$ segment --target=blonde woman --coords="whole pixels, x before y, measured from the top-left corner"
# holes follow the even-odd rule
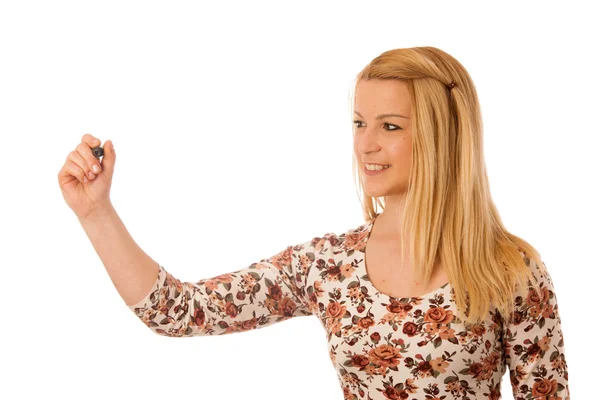
[[[193,282],[181,282],[145,253],[133,240],[111,204],[109,194],[116,158],[112,141],[105,141],[101,163],[91,152],[102,142],[87,133],[68,157],[57,178],[66,202],[76,214],[124,302],[154,333],[171,337],[220,335],[261,328],[298,316],[317,316],[327,333],[331,358],[345,399],[500,399],[502,376],[508,368],[515,399],[569,399],[567,363],[556,295],[550,273],[532,245],[506,230],[491,197],[484,159],[481,114],[475,87],[466,69],[452,56],[432,46],[388,50],[374,59],[356,76],[352,105],[355,177],[358,181],[365,223],[342,232],[324,234],[302,243],[292,244],[275,255],[250,264],[246,268]]]

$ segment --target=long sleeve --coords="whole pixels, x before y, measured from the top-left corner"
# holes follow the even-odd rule
[[[553,282],[545,264],[537,265],[534,261],[525,258],[537,282],[533,283],[529,281],[528,293],[527,298],[515,296],[515,308],[510,319],[503,329],[503,343],[506,365],[510,372],[510,380],[515,400],[535,399],[570,400],[568,384],[568,373],[563,335],[556,294],[554,290]],[[535,284],[540,290],[541,296],[537,295],[533,289]]]
[[[306,301],[303,291],[304,274],[310,261],[307,257],[300,254],[304,244],[289,247],[273,256],[251,264],[247,268],[194,282],[182,282],[174,277],[161,265],[155,283],[147,295],[136,304],[127,306],[153,331],[160,336],[181,337],[215,335],[227,334],[261,328],[297,316],[312,316],[311,305]]]

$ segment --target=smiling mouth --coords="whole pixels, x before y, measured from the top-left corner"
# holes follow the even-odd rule
[[[384,168],[370,169],[366,167],[368,166],[364,165],[364,170],[370,171],[371,172],[375,172],[385,170],[391,168],[391,165],[386,165],[382,167]]]

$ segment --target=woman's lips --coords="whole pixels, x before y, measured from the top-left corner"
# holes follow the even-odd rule
[[[364,169],[364,173],[369,176],[373,176],[381,174],[390,169],[391,169],[391,165],[389,168],[385,168],[381,170],[378,171],[368,170],[365,165],[363,168]]]

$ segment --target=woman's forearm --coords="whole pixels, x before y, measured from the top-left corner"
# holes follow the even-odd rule
[[[127,305],[137,304],[150,290],[157,278],[159,268],[158,264],[143,251],[132,238],[111,203],[100,207],[88,216],[79,220],[88,237],[105,267],[116,289]]]

